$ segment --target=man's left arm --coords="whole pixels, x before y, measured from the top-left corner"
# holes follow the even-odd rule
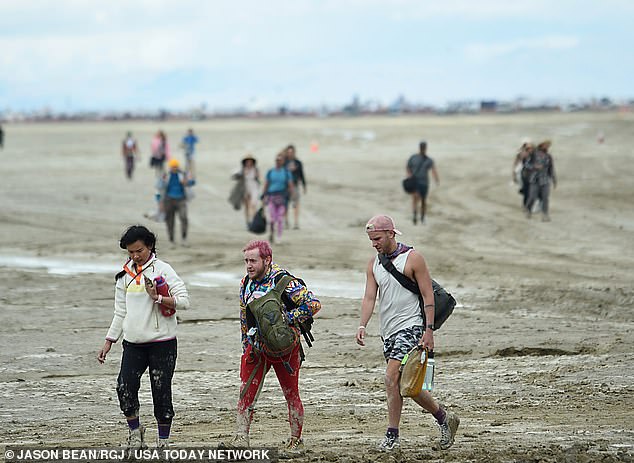
[[[304,193],[306,193],[306,183],[304,174],[303,165],[300,160],[300,162],[298,164],[299,167],[298,178],[301,183],[302,184]]]
[[[435,162],[432,166],[431,171],[432,169],[432,175],[437,186],[438,184],[439,186],[439,177],[435,164]]]
[[[313,316],[321,309],[321,304],[311,291],[310,291],[296,279],[293,279],[287,286],[285,290],[293,304],[293,308],[287,311],[289,322],[297,321],[301,323]]]
[[[552,155],[550,157],[550,176],[552,180],[553,186],[553,188],[556,188],[557,184],[557,180],[555,172],[554,161]]]
[[[417,283],[423,298],[425,320],[424,333],[421,340],[423,346],[431,350],[434,348],[434,339],[433,334],[435,315],[435,311],[434,294],[429,271],[423,256],[415,251],[412,255],[412,265],[413,275]]]

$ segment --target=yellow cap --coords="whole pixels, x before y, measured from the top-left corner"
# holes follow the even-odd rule
[[[178,168],[180,165],[179,161],[177,159],[173,158],[168,161],[168,166],[171,168]]]

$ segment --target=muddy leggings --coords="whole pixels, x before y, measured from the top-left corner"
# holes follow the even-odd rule
[[[140,387],[140,379],[149,366],[149,372],[154,408],[154,415],[159,423],[170,423],[174,415],[172,400],[172,379],[175,367],[177,355],[177,343],[176,339],[166,341],[140,344],[123,341],[123,353],[120,371],[117,382],[117,391],[121,410],[127,418],[139,415],[139,405],[138,394]]]
[[[265,377],[272,365],[274,369],[284,395],[287,402],[291,436],[296,437],[301,437],[303,425],[304,410],[299,391],[299,373],[301,364],[299,344],[289,356],[289,365],[294,373],[289,372],[280,359],[269,359],[261,354],[256,354],[249,346],[241,358],[240,372],[241,384],[238,406],[237,429],[239,433],[248,434],[253,417],[256,401],[263,384]]]

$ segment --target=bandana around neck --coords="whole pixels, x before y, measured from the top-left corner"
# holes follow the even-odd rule
[[[398,256],[399,255],[408,251],[413,248],[412,246],[408,246],[402,243],[397,243],[397,247],[396,250],[389,254],[384,254],[387,258],[391,260]]]

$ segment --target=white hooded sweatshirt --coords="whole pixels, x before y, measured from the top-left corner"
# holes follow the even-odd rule
[[[123,266],[128,271],[116,281],[115,290],[114,316],[106,338],[113,342],[117,342],[122,336],[124,340],[133,343],[145,343],[170,340],[176,338],[176,329],[177,325],[176,314],[169,317],[162,315],[159,305],[155,304],[145,289],[144,276],[152,280],[160,275],[164,278],[168,286],[170,295],[174,298],[177,310],[187,309],[190,304],[189,297],[185,284],[169,264],[160,260],[153,254],[143,267],[138,278],[132,278],[137,272],[131,259]]]

